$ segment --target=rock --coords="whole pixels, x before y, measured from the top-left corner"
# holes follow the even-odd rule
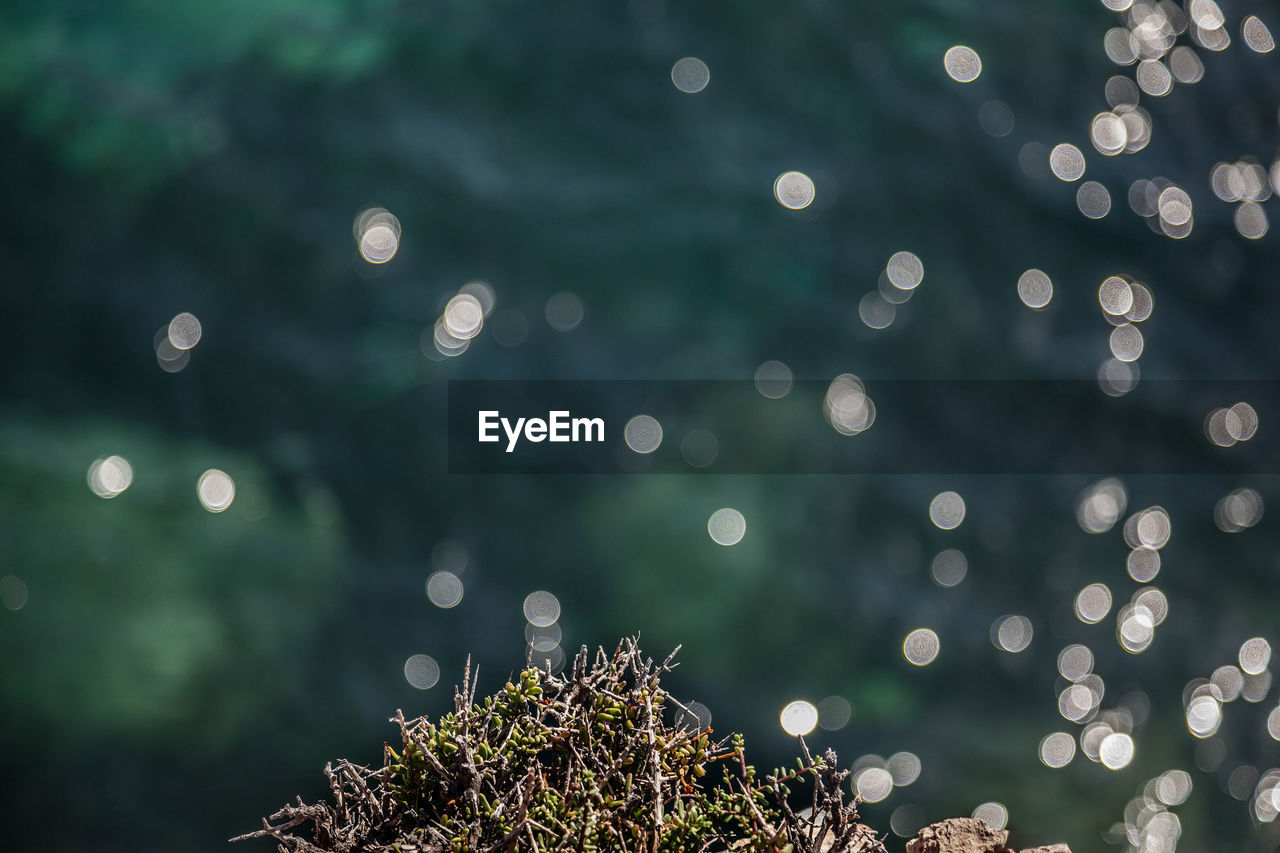
[[[909,841],[906,846],[907,853],[1003,853],[1006,849],[1004,845],[1008,835],[1007,831],[993,831],[983,820],[972,818],[957,818],[942,821],[921,829],[916,838]]]
[[[1008,835],[1006,830],[994,831],[983,821],[971,817],[945,820],[926,827],[919,832],[916,838],[909,841],[906,846],[907,853],[1016,853],[1005,846]],[[1024,849],[1021,853],[1072,853],[1064,843]]]

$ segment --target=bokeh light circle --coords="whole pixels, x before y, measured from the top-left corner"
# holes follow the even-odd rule
[[[818,725],[819,715],[816,706],[805,700],[794,700],[786,705],[780,713],[779,720],[784,731],[791,736],[804,736],[810,734]]]
[[[808,207],[813,203],[816,193],[814,183],[808,175],[798,171],[790,171],[780,174],[775,180],[773,189],[775,198],[779,204],[791,210],[800,210]]]
[[[1074,758],[1076,751],[1076,743],[1073,736],[1065,732],[1054,732],[1044,737],[1041,741],[1039,747],[1039,756],[1041,763],[1047,767],[1057,769],[1067,766]]]
[[[944,68],[947,74],[951,79],[961,83],[969,83],[977,79],[982,71],[982,63],[979,54],[972,48],[962,45],[951,46],[945,53],[943,60]]]
[[[406,681],[415,688],[421,690],[431,689],[438,681],[440,674],[439,666],[433,658],[424,654],[416,654],[409,657],[405,662],[403,670]]]
[[[962,497],[954,491],[945,491],[935,496],[932,500],[929,507],[929,517],[933,524],[941,530],[951,530],[959,527],[965,518],[966,506]]]
[[[910,632],[903,641],[903,653],[905,658],[915,666],[927,666],[935,660],[940,650],[940,641],[938,635],[931,628],[919,628]]]
[[[557,622],[561,613],[561,606],[557,596],[545,590],[538,590],[528,594],[524,600],[522,607],[523,613],[528,623],[536,627],[547,627]]]
[[[732,508],[722,508],[717,510],[709,517],[707,525],[708,534],[715,543],[724,546],[730,546],[738,544],[744,537],[746,532],[746,521],[742,513]]]
[[[673,83],[678,90],[687,94],[693,94],[703,91],[709,83],[710,77],[710,70],[704,61],[695,57],[686,57],[675,62],[671,70],[671,78]]]

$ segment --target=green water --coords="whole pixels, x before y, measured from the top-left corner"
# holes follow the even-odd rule
[[[470,652],[489,690],[523,660],[524,598],[539,589],[558,597],[564,650],[636,633],[655,656],[685,644],[671,688],[710,707],[718,731],[744,730],[761,766],[790,761],[796,749],[777,717],[791,699],[851,701],[849,725],[811,738],[845,759],[914,752],[924,772],[863,813],[878,830],[1004,804],[1016,842],[1097,850],[1145,782],[1172,768],[1190,771],[1195,790],[1179,807],[1182,849],[1276,850],[1276,825],[1254,822],[1250,775],[1280,765],[1266,722],[1277,695],[1225,704],[1217,736],[1203,742],[1187,732],[1183,688],[1235,660],[1246,638],[1278,640],[1275,511],[1236,535],[1214,526],[1214,503],[1236,488],[1277,500],[1274,477],[1126,477],[1127,510],[1112,531],[1090,536],[1076,523],[1077,495],[1097,478],[669,476],[466,478],[445,475],[445,382],[452,378],[750,378],[763,361],[783,360],[797,377],[1089,379],[1110,354],[1097,285],[1116,273],[1144,281],[1156,300],[1139,362],[1143,379],[1274,378],[1277,305],[1275,237],[1245,240],[1209,182],[1214,163],[1275,158],[1280,65],[1245,46],[1239,20],[1258,4],[1224,4],[1232,45],[1221,53],[1199,48],[1204,80],[1142,101],[1153,135],[1142,152],[1104,158],[1089,142],[1108,77],[1134,73],[1107,60],[1102,36],[1123,20],[1097,3],[677,3],[130,2],[99,10],[71,3],[8,3],[0,13],[0,168],[7,199],[0,236],[0,576],[0,655],[5,833],[19,850],[212,850],[294,795],[323,796],[322,764],[339,756],[376,763],[392,712],[441,713]],[[1082,729],[1058,714],[1057,654],[1068,643],[1087,643],[1106,686],[1100,709],[1151,705],[1131,764],[1115,772],[1081,755],[1057,771],[1038,760],[1041,737]],[[1139,587],[1125,572],[1124,518],[1158,504],[1174,522],[1156,585],[1168,596],[1169,614],[1147,651],[1130,655],[1116,642],[1116,613]],[[440,356],[430,333],[448,298],[477,278],[492,286],[498,310],[462,355]],[[1194,201],[1194,228],[1184,240],[1157,233],[1129,207],[1130,184],[1162,175]],[[896,251],[918,255],[925,278],[886,330],[869,329],[858,308]],[[1111,213],[1095,222],[1077,209],[1077,186],[1048,172],[1049,148],[1074,143],[1111,197]],[[390,263],[367,264],[352,237],[352,219],[375,204],[395,214],[402,232]],[[157,333],[182,311],[199,317],[203,336],[176,373],[157,363]],[[982,421],[983,411],[959,405],[894,436],[893,452],[908,457],[948,420]],[[130,461],[132,483],[109,501],[86,486],[91,462],[115,454]],[[1071,601],[1090,582],[1108,583],[1116,605],[1098,626],[1076,620]],[[1030,618],[1035,637],[1023,653],[998,651],[988,629],[1007,613]],[[195,484],[209,468],[229,473],[237,491],[226,513],[206,512]],[[793,169],[813,179],[814,203],[792,212],[773,199],[774,179]],[[1054,300],[1040,313],[1018,302],[1017,277],[1034,266],[1053,278]],[[951,532],[929,523],[929,500],[946,489],[965,496],[966,521]],[[937,661],[918,669],[902,658],[903,637],[925,625],[942,639]],[[707,519],[722,506],[742,512],[748,535],[730,548],[708,538]],[[979,51],[982,75],[966,85],[948,78],[941,58],[956,43]],[[435,570],[454,571],[465,591],[455,608],[434,607],[423,588]],[[691,55],[707,63],[710,84],[693,95],[672,86],[672,63]],[[565,291],[582,301],[582,322],[563,333],[547,322],[547,300]],[[969,573],[954,589],[929,579],[935,554],[963,550]],[[431,655],[441,681],[421,692],[403,674],[412,654]],[[1007,136],[985,132],[978,113],[998,100],[1014,115]]]

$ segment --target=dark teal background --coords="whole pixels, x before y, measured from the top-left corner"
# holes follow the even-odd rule
[[[1172,607],[1150,650],[1132,657],[1115,644],[1114,617],[1089,628],[1073,618],[1071,598],[1086,582],[1106,581],[1121,604],[1133,593],[1121,530],[1091,537],[1075,524],[1075,498],[1090,480],[1068,477],[751,477],[465,478],[445,474],[445,379],[749,379],[761,361],[780,358],[801,378],[1090,379],[1109,350],[1095,290],[1118,272],[1146,281],[1156,301],[1140,363],[1144,379],[1276,379],[1280,302],[1275,235],[1246,242],[1208,185],[1214,162],[1276,156],[1280,66],[1236,37],[1242,14],[1279,15],[1258,3],[1223,3],[1235,44],[1220,54],[1202,51],[1205,80],[1141,102],[1154,119],[1153,143],[1138,155],[1102,158],[1087,141],[1112,65],[1101,40],[1121,19],[1095,2],[475,2],[248,0],[90,3],[12,0],[0,12],[0,572],[26,581],[27,605],[0,613],[0,835],[11,850],[212,851],[296,794],[320,798],[326,759],[378,762],[392,712],[441,714],[470,652],[488,691],[523,661],[523,596],[542,588],[560,597],[565,648],[612,643],[632,632],[657,657],[684,643],[672,691],[710,706],[718,731],[744,730],[761,766],[791,761],[797,746],[777,725],[786,701],[843,694],[856,709],[849,727],[812,738],[847,760],[910,749],[924,762],[920,780],[863,812],[883,832],[895,807],[912,802],[932,821],[1003,801],[1017,844],[1069,841],[1077,853],[1110,848],[1102,838],[1146,780],[1172,767],[1192,771],[1196,790],[1181,808],[1182,850],[1276,850],[1279,836],[1224,790],[1234,768],[1280,766],[1264,720],[1278,699],[1226,705],[1220,770],[1197,771],[1180,701],[1185,683],[1232,662],[1245,638],[1280,640],[1276,482],[1269,477],[1127,477],[1130,511],[1161,504],[1175,524],[1158,579]],[[1066,643],[1088,642],[1109,688],[1102,707],[1141,689],[1152,705],[1131,767],[1114,773],[1081,757],[1057,772],[1036,760],[1042,735],[1078,729],[1057,715],[1055,659]],[[486,330],[460,358],[429,360],[418,347],[448,297],[478,278],[531,326],[525,344],[502,348]],[[1195,201],[1195,231],[1181,242],[1153,233],[1125,202],[1131,181],[1157,176],[1177,181]],[[888,331],[861,324],[857,305],[896,250],[919,255],[926,278]],[[1090,222],[1076,210],[1075,187],[1052,178],[1035,144],[1076,143],[1114,200],[1109,217]],[[350,224],[370,204],[392,210],[404,229],[397,257],[378,268],[358,258]],[[441,611],[423,595],[435,548],[448,539],[467,550],[463,602]],[[182,373],[162,372],[152,349],[155,332],[182,310],[199,316],[205,334]],[[1255,528],[1230,536],[1213,526],[1214,502],[1247,485],[1273,505]],[[131,460],[134,485],[108,502],[85,487],[88,465],[108,453]],[[1029,616],[1037,633],[1029,651],[1009,656],[987,640],[990,623],[1005,612]],[[196,502],[195,479],[209,467],[228,471],[238,486],[232,510],[212,516]],[[816,203],[796,214],[773,201],[774,177],[794,168],[814,178]],[[586,317],[574,332],[554,332],[542,317],[547,298],[566,289],[582,297]],[[707,517],[724,505],[742,510],[749,527],[742,544],[723,549],[706,536]],[[1057,294],[1048,312],[1020,305],[1014,284],[1028,266],[1049,272]],[[969,578],[949,591],[929,581],[931,556],[952,546],[969,555]],[[924,624],[942,636],[939,661],[919,670],[902,659],[902,637]],[[948,488],[965,495],[969,515],[953,533],[929,524],[929,499]],[[957,42],[979,50],[984,73],[967,86],[946,77],[941,56]],[[711,85],[695,96],[672,87],[671,64],[693,54],[710,65]],[[979,128],[978,107],[995,98],[1013,108],[1013,133],[996,139]],[[401,674],[415,652],[440,661],[441,683],[420,693]],[[908,457],[931,438],[924,428],[893,437],[891,452]],[[981,423],[985,412],[960,402],[939,415]]]

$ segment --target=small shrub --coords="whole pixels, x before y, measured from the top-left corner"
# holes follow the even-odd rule
[[[583,646],[565,676],[527,667],[495,694],[477,702],[469,661],[462,686],[455,690],[455,710],[438,720],[391,718],[400,728],[400,748],[385,747],[382,767],[372,769],[343,760],[325,767],[332,791],[332,803],[287,805],[263,821],[263,828],[232,840],[271,837],[288,853],[364,852],[459,853],[474,851],[638,851],[670,853],[723,850],[786,853],[884,849],[871,831],[857,823],[856,801],[844,802],[843,784],[849,772],[838,769],[834,751],[813,758],[801,738],[797,767],[760,776],[747,761],[741,735],[714,740],[711,729],[683,724],[695,716],[661,687],[660,677],[673,668],[674,651],[660,666],[643,656],[634,639],[627,639],[611,654],[600,648],[593,658]],[[790,786],[803,779],[812,783],[812,805],[798,813],[789,804]]]

